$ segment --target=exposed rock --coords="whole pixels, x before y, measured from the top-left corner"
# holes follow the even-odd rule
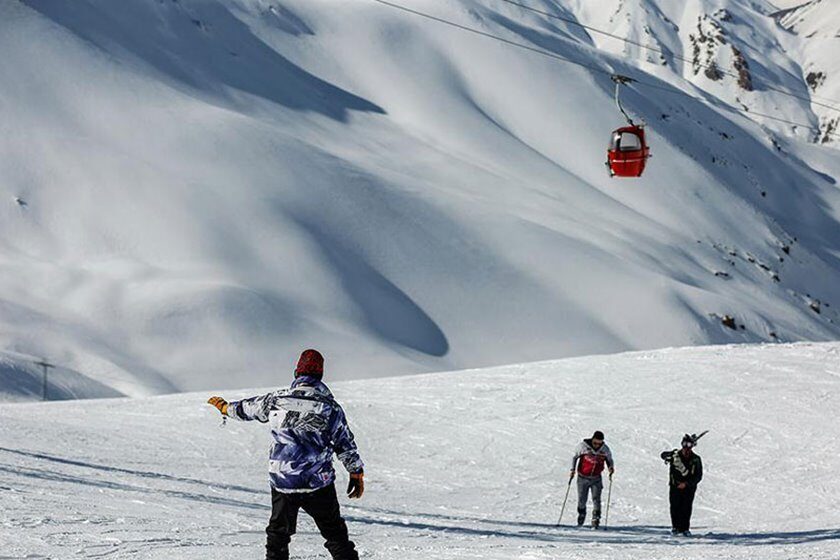
[[[836,117],[834,118],[829,118],[822,120],[820,127],[818,142],[822,144],[826,144],[836,140],[836,136],[840,127],[840,117]]]
[[[752,77],[750,72],[748,63],[742,52],[733,45],[732,47],[733,57],[733,65],[738,75],[738,84],[744,91],[753,91]]]
[[[696,32],[689,35],[689,40],[692,47],[692,69],[696,76],[702,68],[707,78],[716,81],[722,79],[723,74],[718,67],[715,59],[720,45],[726,44],[724,32],[720,25],[708,16],[703,14],[698,20]]]
[[[723,74],[718,67],[716,61],[711,61],[704,71],[704,75],[708,78],[714,81],[718,81],[723,78]]]
[[[726,22],[731,22],[733,19],[732,15],[726,8],[722,8],[715,11],[714,15],[719,21]]]
[[[821,71],[817,72],[811,71],[806,76],[806,82],[812,91],[816,91],[818,88],[824,84],[826,78],[826,74]]]

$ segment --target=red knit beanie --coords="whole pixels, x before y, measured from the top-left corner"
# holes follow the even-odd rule
[[[316,350],[312,349],[308,349],[302,352],[295,370],[295,377],[302,376],[310,376],[320,378],[323,376],[323,371],[324,357]]]

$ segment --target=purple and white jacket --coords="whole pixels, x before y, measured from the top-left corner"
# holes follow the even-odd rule
[[[294,381],[290,388],[229,403],[227,413],[230,418],[246,421],[254,420],[270,423],[273,440],[269,460],[270,485],[277,491],[287,493],[311,492],[327,486],[335,481],[335,473],[332,462],[334,452],[349,473],[357,473],[363,470],[363,464],[343,410],[325,384],[315,377],[301,376]]]

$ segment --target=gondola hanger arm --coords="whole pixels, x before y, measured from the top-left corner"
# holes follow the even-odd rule
[[[610,76],[615,85],[615,99],[616,105],[627,121],[630,126],[636,126],[635,124],[621,104],[620,95],[620,87],[631,83],[635,81],[633,78],[618,74],[614,74]]]

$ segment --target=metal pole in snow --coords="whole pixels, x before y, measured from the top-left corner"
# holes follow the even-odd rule
[[[557,522],[557,526],[560,526],[565,509],[572,483],[574,477],[570,477],[560,513],[560,515]]]
[[[55,368],[55,366],[49,363],[44,359],[40,360],[42,361],[35,362],[35,365],[41,366],[43,369],[43,385],[42,400],[46,402],[48,395],[48,372],[49,368]]]

